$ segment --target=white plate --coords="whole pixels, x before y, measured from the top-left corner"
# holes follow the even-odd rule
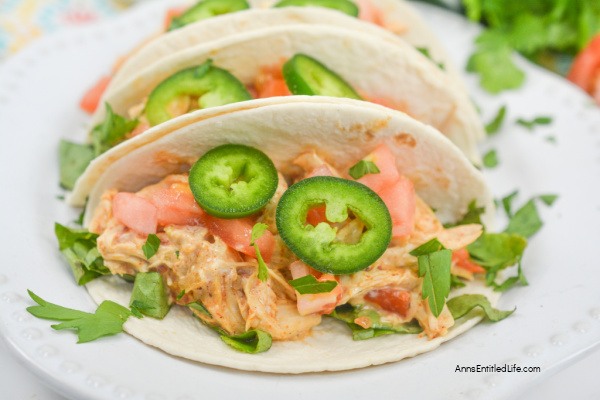
[[[115,399],[157,399],[230,398],[241,396],[248,399],[281,398],[392,398],[407,397],[456,399],[467,398],[505,398],[513,395],[600,343],[600,278],[595,253],[600,235],[600,112],[576,88],[545,71],[522,62],[528,77],[525,88],[495,98],[482,93],[472,76],[466,79],[487,120],[502,103],[510,108],[503,131],[483,145],[483,149],[496,148],[502,164],[487,174],[498,197],[519,188],[522,202],[533,194],[556,193],[561,196],[553,208],[540,207],[546,226],[532,240],[523,262],[530,286],[513,289],[500,300],[503,308],[518,306],[515,314],[499,324],[482,324],[431,353],[392,364],[341,373],[326,373],[291,376],[243,372],[197,364],[169,356],[124,334],[77,346],[73,333],[50,330],[50,322],[32,318],[24,309],[31,304],[25,290],[29,288],[50,301],[89,311],[95,307],[85,290],[73,284],[71,273],[57,250],[53,230],[54,221],[67,222],[77,215],[58,199],[57,146],[59,137],[82,138],[86,116],[75,107],[84,89],[109,70],[113,59],[159,27],[166,4],[153,3],[100,25],[73,30],[37,42],[2,66],[0,72],[0,187],[5,191],[1,201],[0,329],[3,337],[37,375],[70,398]],[[461,18],[437,9],[421,7],[460,67],[464,64],[478,29]],[[506,363],[541,367],[542,373],[456,373],[455,367]],[[517,117],[531,117],[551,114],[555,122],[530,133],[513,123]],[[545,138],[555,136],[555,145]]]

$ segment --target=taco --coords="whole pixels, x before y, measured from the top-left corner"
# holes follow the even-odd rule
[[[393,33],[394,31],[387,30],[335,10],[323,7],[305,7],[292,6],[277,8],[252,8],[200,20],[159,36],[145,43],[120,64],[105,92],[105,96],[141,70],[149,67],[162,58],[195,45],[221,39],[227,36],[270,27],[294,24],[306,24],[308,29],[315,24],[323,24],[335,26],[374,36],[380,40],[398,44],[404,47],[408,44],[418,49],[429,57],[444,70],[452,75],[456,84],[460,85],[461,78],[434,37],[419,18],[409,18],[414,12],[405,13],[405,10],[384,14],[389,15],[404,15],[416,27],[409,29],[403,24],[401,29],[394,29],[412,39],[405,41],[403,37]],[[391,4],[398,8],[404,7],[394,0]],[[407,10],[411,10],[410,6],[405,6]]]
[[[130,152],[107,167],[91,193],[84,224],[92,233],[106,273],[135,279],[134,287],[117,276],[97,278],[86,285],[96,303],[108,299],[137,308],[148,316],[127,321],[125,329],[140,340],[174,355],[201,362],[239,369],[285,373],[351,369],[394,361],[431,350],[473,326],[481,317],[454,319],[445,298],[471,294],[484,295],[493,306],[499,295],[475,279],[483,269],[469,260],[465,248],[482,234],[482,225],[475,223],[445,228],[442,223],[456,223],[475,206],[481,207],[484,222],[492,219],[493,199],[479,171],[440,132],[400,112],[354,100],[296,96],[204,119],[202,112],[192,112],[160,126],[170,132]],[[423,289],[433,277],[420,266],[429,259],[440,258],[435,280],[443,289]],[[451,274],[460,276],[463,287],[449,294]],[[228,343],[242,353],[226,348]],[[151,300],[162,293],[163,300]]]
[[[476,144],[482,128],[475,110],[453,87],[450,78],[408,46],[404,48],[376,40],[370,37],[344,29],[316,24],[310,31],[300,24],[253,31],[192,47],[162,59],[151,67],[142,71],[105,98],[107,111],[98,111],[93,120],[98,123],[91,135],[95,137],[110,137],[115,131],[115,119],[121,123],[120,138],[110,145],[132,137],[141,144],[157,139],[166,130],[154,128],[174,117],[199,108],[211,108],[236,103],[236,107],[252,107],[252,98],[282,96],[293,94],[319,95],[369,100],[400,110],[425,123],[436,127],[453,141],[475,162],[479,159]],[[78,180],[70,199],[73,205],[82,205],[92,183],[88,178]],[[86,175],[98,174],[117,157],[115,152],[107,152],[102,158],[92,163]],[[126,126],[124,115],[137,121],[137,125]],[[332,48],[339,49],[334,55]]]

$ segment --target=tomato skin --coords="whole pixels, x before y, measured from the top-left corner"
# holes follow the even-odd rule
[[[470,260],[470,256],[466,248],[461,248],[463,249],[454,250],[452,254],[452,262],[458,267],[467,271],[474,273],[481,273],[486,272],[484,268]]]
[[[365,296],[365,300],[376,304],[384,310],[399,314],[403,317],[406,317],[410,308],[411,293],[407,291],[398,289],[384,288],[386,289],[381,289],[369,291]]]
[[[414,230],[416,206],[416,195],[414,186],[410,180],[399,173],[395,163],[395,157],[391,150],[385,144],[381,144],[364,159],[374,162],[377,166],[380,172],[376,174],[368,174],[360,178],[358,182],[363,183],[377,193],[382,199],[390,212],[393,224],[392,235],[395,238],[402,238],[411,234]]]
[[[600,34],[597,34],[590,42],[587,47],[578,54],[575,59],[567,76],[568,79],[596,98],[597,102],[600,98]]]
[[[250,245],[252,229],[254,225],[254,220],[250,217],[235,219],[222,219],[205,214],[204,219],[204,223],[211,233],[224,241],[227,245],[235,250],[254,258],[256,258],[256,253],[254,247]],[[273,253],[275,245],[275,240],[273,235],[270,231],[266,230],[262,236],[256,242],[263,258],[265,262],[269,262]]]
[[[80,101],[79,105],[81,109],[90,114],[95,112],[99,104],[101,98],[103,94],[111,80],[112,77],[108,75],[101,77],[84,95]]]
[[[282,73],[283,63],[282,63],[271,66],[262,68],[259,74],[256,78],[254,87],[257,98],[263,98],[283,96],[291,96],[292,94],[288,88]]]
[[[146,198],[156,206],[157,210],[157,221],[160,226],[175,225],[199,225],[205,214],[195,200],[191,191],[188,185],[180,182],[175,182],[167,185],[159,184],[150,191],[141,195]]]
[[[120,192],[113,197],[112,204],[112,208],[113,216],[120,222],[127,227],[138,233],[143,235],[154,234],[157,232],[157,210],[156,206],[146,199],[133,193]]]
[[[392,221],[393,226],[392,231],[392,237],[397,238],[407,237],[413,232],[415,224],[416,204],[416,196],[414,186],[410,180],[401,175],[397,182],[390,186],[384,188],[378,193],[388,208]]]

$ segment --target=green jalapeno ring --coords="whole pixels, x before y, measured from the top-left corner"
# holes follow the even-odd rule
[[[389,211],[381,198],[373,191],[361,183],[340,178],[319,176],[305,179],[291,186],[282,196],[276,209],[276,223],[280,237],[293,253],[310,266],[324,273],[347,274],[363,270],[375,262],[386,250],[391,239],[392,223]],[[327,220],[334,223],[346,221],[349,210],[364,223],[366,229],[357,243],[351,244],[336,242],[335,239],[337,230],[326,223],[320,223],[315,227],[306,222],[307,213],[311,208],[325,203]]]
[[[184,96],[198,97],[198,107],[207,108],[253,99],[243,84],[239,80],[226,70],[213,66],[212,61],[208,60],[201,65],[180,71],[163,80],[149,95],[144,112],[151,126],[157,125],[178,116],[170,114],[168,107],[172,102]]]
[[[198,204],[209,214],[221,218],[229,219],[245,217],[261,210],[272,198],[278,186],[278,173],[271,159],[264,153],[252,147],[238,144],[225,144],[212,149],[206,153],[192,166],[189,176],[189,182],[191,190]]]
[[[302,6],[313,6],[333,9],[337,10],[354,17],[358,17],[359,9],[357,5],[352,2],[348,0],[281,0],[272,7]]]
[[[284,64],[283,69],[283,75],[287,86],[291,93],[295,95],[317,95],[348,98],[362,100],[361,96],[341,77],[321,63],[312,57],[300,53],[295,55]]]
[[[204,0],[191,7],[178,17],[173,18],[168,28],[169,31],[177,29],[189,24],[205,19],[216,16],[250,8],[249,3],[245,0]]]

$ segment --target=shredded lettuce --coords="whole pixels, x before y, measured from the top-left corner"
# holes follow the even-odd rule
[[[381,317],[376,311],[359,306],[353,306],[349,304],[345,304],[338,307],[329,315],[338,320],[345,322],[352,331],[353,340],[363,340],[385,335],[394,334],[417,334],[422,332],[422,328],[415,322],[411,322],[400,324],[394,324],[382,322]],[[370,322],[370,328],[364,328],[354,322],[358,317],[367,318]]]

